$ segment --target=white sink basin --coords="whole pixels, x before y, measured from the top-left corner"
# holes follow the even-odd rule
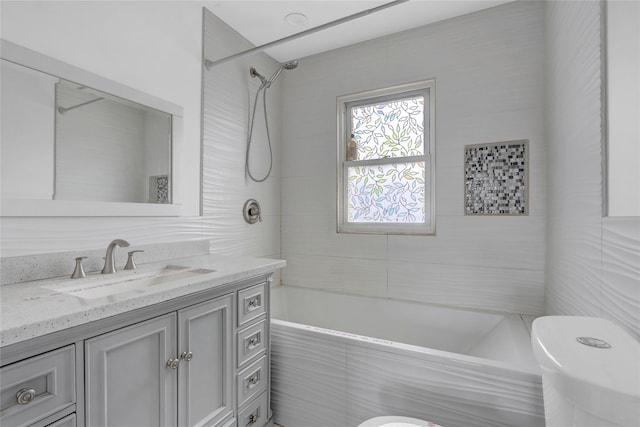
[[[85,299],[93,299],[105,297],[127,292],[144,292],[145,289],[159,285],[179,281],[191,277],[195,277],[214,272],[214,270],[169,265],[158,270],[143,272],[121,272],[106,276],[100,275],[87,277],[87,278],[71,280],[51,285],[42,286],[42,288],[79,297]]]

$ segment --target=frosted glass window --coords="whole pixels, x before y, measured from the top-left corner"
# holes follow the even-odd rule
[[[358,144],[358,159],[376,159],[388,157],[394,158],[398,157],[419,156],[424,154],[424,97],[420,95],[408,98],[352,107],[351,112],[352,126],[354,137]]]
[[[435,228],[434,153],[433,102],[434,80],[420,82],[386,89],[338,97],[340,137],[338,142],[339,158],[338,177],[338,232],[393,234],[434,234]]]
[[[357,166],[348,168],[348,192],[349,196],[348,217],[348,222],[373,223],[383,222],[388,223],[423,223],[425,219],[425,169],[423,161],[414,163],[390,164],[374,166]]]

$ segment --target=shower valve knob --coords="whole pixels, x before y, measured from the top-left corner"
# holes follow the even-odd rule
[[[254,199],[250,199],[245,202],[243,209],[243,216],[246,222],[250,224],[254,224],[258,222],[258,221],[262,222],[261,215],[261,209],[259,203]]]

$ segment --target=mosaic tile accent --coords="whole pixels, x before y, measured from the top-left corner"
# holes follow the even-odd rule
[[[472,145],[466,145],[464,154],[465,162],[465,215],[528,215],[528,209],[528,140]]]
[[[160,175],[156,176],[151,176],[149,190],[150,188],[150,203],[161,203],[165,204],[169,203],[169,179],[168,175]]]

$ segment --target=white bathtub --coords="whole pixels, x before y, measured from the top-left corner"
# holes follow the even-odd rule
[[[540,372],[532,356],[527,321],[520,316],[466,311],[385,299],[362,297],[285,286],[274,288],[271,295],[272,320],[271,335],[272,363],[272,405],[275,422],[286,427],[337,427],[356,426],[365,419],[380,415],[403,415],[426,419],[448,427],[495,426],[544,427],[544,418]]]

